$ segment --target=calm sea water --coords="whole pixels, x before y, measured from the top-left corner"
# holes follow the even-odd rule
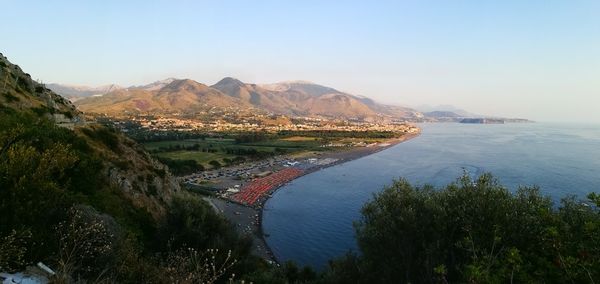
[[[360,208],[377,192],[397,178],[404,177],[415,184],[430,184],[442,186],[452,182],[466,170],[473,175],[491,171],[505,185],[514,191],[519,185],[538,185],[544,193],[558,200],[568,194],[575,194],[582,198],[591,191],[600,192],[600,125],[550,124],[541,123],[527,124],[483,125],[449,123],[420,125],[423,134],[416,138],[375,154],[302,177],[280,189],[266,202],[263,220],[263,230],[268,234],[267,241],[279,261],[293,260],[302,265],[309,265],[321,269],[329,259],[341,256],[350,250],[357,250],[352,222],[360,217]]]

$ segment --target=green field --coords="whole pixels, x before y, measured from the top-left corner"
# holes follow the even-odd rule
[[[301,139],[278,139],[265,141],[246,143],[238,143],[233,139],[207,138],[205,139],[192,139],[167,141],[149,142],[143,144],[145,148],[156,156],[162,158],[167,158],[175,160],[194,160],[201,164],[206,168],[211,168],[209,162],[215,160],[224,165],[225,163],[224,159],[233,159],[237,157],[242,157],[249,160],[275,155],[278,153],[297,153],[307,151],[320,151],[324,149],[320,147],[324,141],[315,138]],[[190,147],[195,147],[195,149],[190,149]]]
[[[191,151],[187,151],[184,150],[182,151],[166,152],[155,154],[159,157],[167,158],[175,160],[194,160],[206,167],[210,167],[208,163],[213,160],[218,160],[221,164],[225,164],[224,163],[223,159],[227,158],[231,159],[237,157],[234,155],[229,155],[225,153],[220,152],[214,153],[210,153]]]
[[[302,149],[306,149],[318,147],[324,143],[320,140],[288,140],[280,139],[278,140],[268,141],[249,143],[243,145],[249,146],[262,147],[283,148],[296,149],[300,148]]]
[[[205,139],[192,139],[169,141],[147,142],[143,144],[146,149],[150,151],[153,150],[157,150],[161,147],[166,147],[178,145],[185,146],[192,146],[198,143],[201,147],[208,146],[217,147],[221,146],[234,145],[236,140],[231,139],[207,138]]]
[[[285,148],[304,148],[317,147],[323,144],[323,142],[318,140],[292,140],[282,139],[257,142],[236,144],[234,139],[220,139],[208,138],[204,140],[200,139],[191,139],[172,141],[168,141],[150,142],[144,143],[144,147],[148,150],[157,150],[161,147],[166,147],[179,145],[182,146],[191,146],[198,144],[201,148],[208,147],[212,147],[216,148],[221,147],[243,147],[248,148],[248,147],[264,149]]]

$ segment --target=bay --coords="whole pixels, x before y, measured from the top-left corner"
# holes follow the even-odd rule
[[[301,265],[309,265],[318,269],[323,268],[329,259],[341,256],[349,251],[358,251],[352,223],[360,218],[360,208],[376,193],[395,179],[402,177],[417,185],[430,184],[440,187],[456,180],[465,171],[473,177],[489,171],[511,190],[515,190],[522,185],[538,185],[544,193],[557,201],[571,193],[583,199],[588,192],[600,192],[600,125],[535,123],[492,125],[440,123],[418,125],[423,129],[420,136],[375,154],[316,172],[297,179],[280,189],[267,201],[263,215],[263,231],[267,236],[266,241],[279,261],[293,260]]]

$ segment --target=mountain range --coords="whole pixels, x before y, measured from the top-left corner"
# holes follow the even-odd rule
[[[73,85],[59,84],[55,83],[47,84],[46,87],[50,89],[56,93],[71,100],[71,101],[75,101],[82,98],[94,96],[99,96],[116,91],[125,89],[129,89],[133,90],[138,89],[149,90],[147,91],[157,90],[176,80],[177,79],[171,78],[158,81],[145,85],[138,86],[124,87],[115,84],[111,84],[95,87],[83,86],[77,85]]]
[[[294,117],[315,117],[345,119],[371,122],[394,121],[430,122],[443,121],[459,121],[463,118],[493,118],[489,116],[473,114],[465,110],[449,105],[428,106],[424,105],[413,108],[382,104],[366,97],[346,93],[333,88],[305,81],[290,81],[271,84],[258,84],[246,83],[231,77],[227,77],[210,86],[190,79],[169,78],[144,85],[122,87],[114,84],[97,87],[74,86],[57,84],[47,84],[48,88],[61,95],[68,98],[83,112],[118,116],[136,114],[192,114],[200,112],[212,111],[216,109],[269,114],[276,114]],[[507,119],[517,121],[523,121],[518,119]]]
[[[63,85],[53,84],[47,86],[60,94],[73,94],[80,92],[80,96],[72,99],[79,109],[85,112],[115,115],[142,113],[152,113],[193,112],[215,108],[232,108],[244,110],[252,110],[284,115],[352,119],[369,121],[384,120],[414,120],[423,116],[419,111],[405,107],[380,104],[368,98],[354,95],[339,91],[333,88],[303,81],[294,81],[263,85],[246,83],[231,77],[227,77],[210,86],[188,79],[176,79],[170,78],[147,85],[124,88],[115,86],[105,91],[101,88],[75,89]]]

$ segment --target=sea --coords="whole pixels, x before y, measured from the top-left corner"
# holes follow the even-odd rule
[[[513,191],[522,186],[539,186],[543,194],[550,196],[557,204],[564,196],[575,195],[583,200],[589,192],[600,192],[600,125],[554,123],[477,124],[443,123],[420,124],[422,135],[380,152],[300,177],[280,189],[266,202],[263,214],[263,227],[267,243],[280,263],[291,259],[300,265],[307,265],[319,270],[325,267],[330,259],[340,257],[350,251],[359,252],[352,223],[360,219],[360,209],[373,195],[392,183],[394,179],[405,178],[415,185],[431,184],[437,187],[442,187],[454,181],[465,172],[474,177],[490,171],[502,184]]]

